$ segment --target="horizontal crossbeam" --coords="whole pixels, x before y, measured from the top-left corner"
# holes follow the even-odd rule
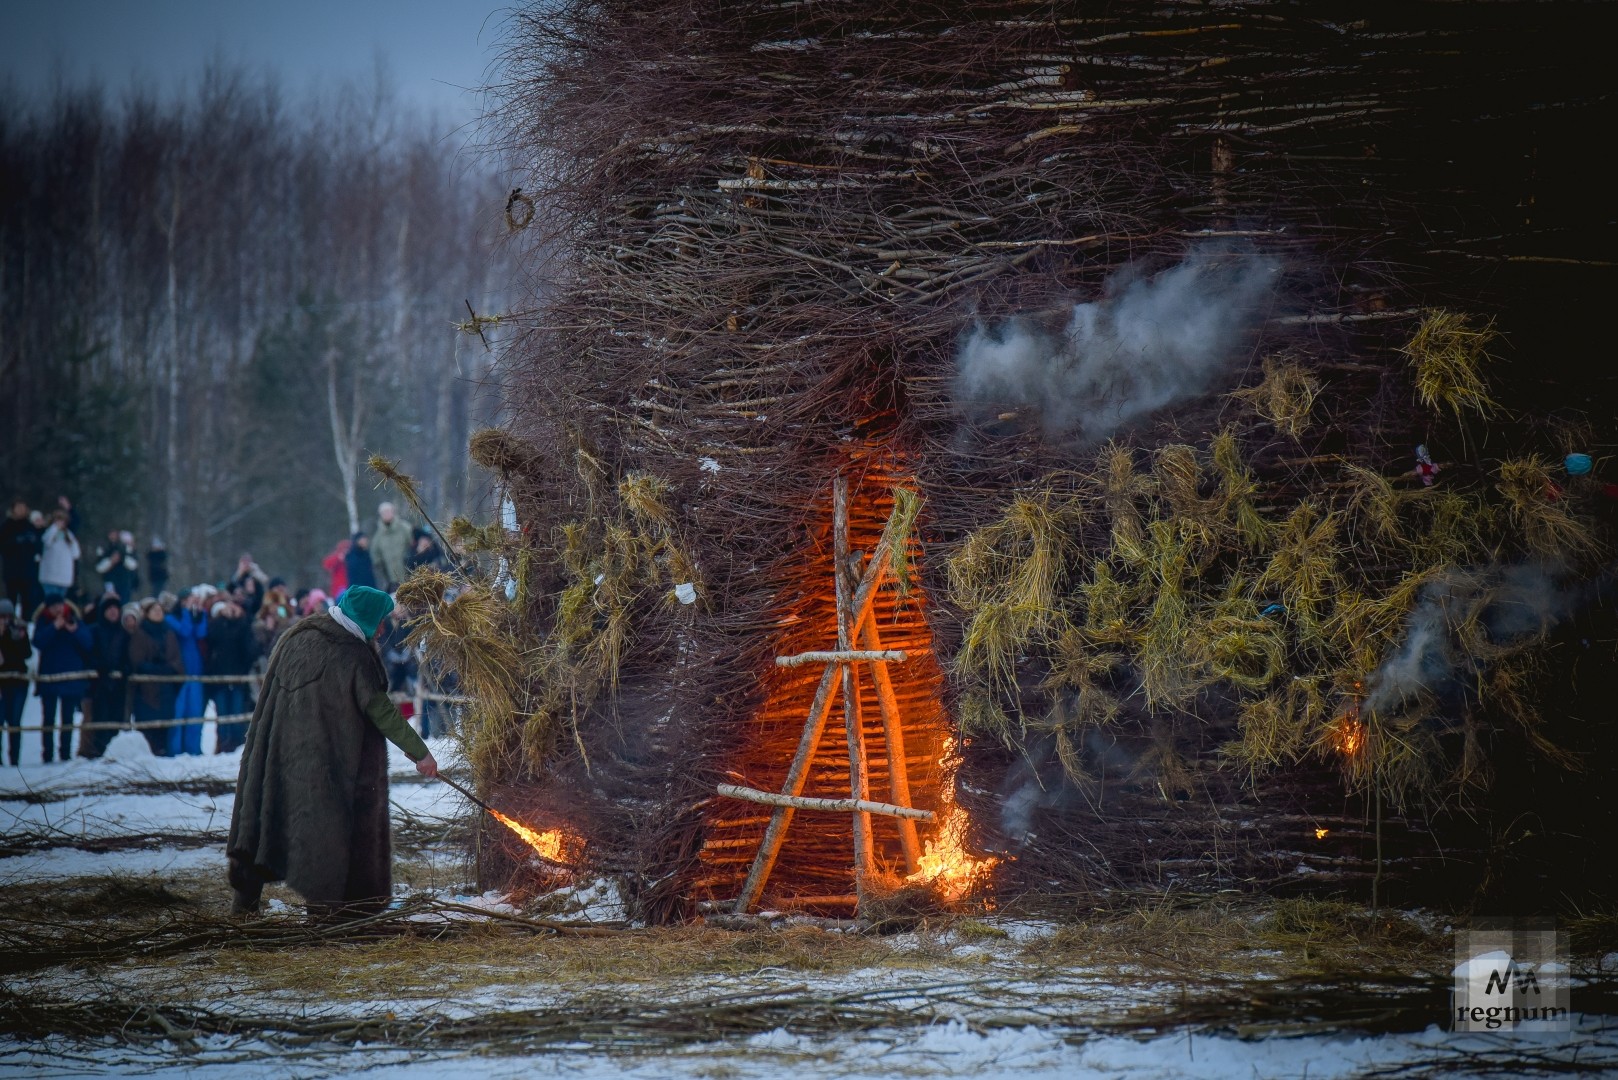
[[[722,783],[716,790],[721,796],[760,804],[806,810],[830,812],[859,812],[931,822],[936,818],[931,811],[866,800],[817,798],[788,795]]]
[[[902,650],[838,650],[834,651],[811,651],[793,655],[777,657],[775,662],[778,667],[795,667],[818,663],[824,664],[864,662],[905,662],[908,658],[908,653]]]

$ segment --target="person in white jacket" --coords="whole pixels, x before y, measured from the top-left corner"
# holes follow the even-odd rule
[[[58,509],[42,537],[39,570],[39,579],[46,601],[63,598],[76,580],[76,566],[81,554],[79,542],[69,528],[69,516],[67,511]]]

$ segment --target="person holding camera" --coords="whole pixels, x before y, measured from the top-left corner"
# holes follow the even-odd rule
[[[71,528],[70,511],[59,507],[53,514],[51,522],[44,531],[41,541],[41,552],[39,564],[39,580],[46,601],[63,598],[75,583],[77,566],[82,553],[80,545]]]
[[[90,629],[82,624],[76,606],[57,596],[45,604],[34,627],[33,644],[39,655],[37,693],[42,705],[42,761],[49,764],[59,757],[64,762],[70,759],[74,719],[89,691],[89,682],[86,678],[57,680],[47,677],[88,670],[93,657],[93,639]],[[54,748],[50,728],[58,728]]]
[[[128,531],[113,530],[109,533],[107,543],[97,550],[95,568],[102,578],[104,594],[116,595],[124,604],[133,600],[139,578],[138,574],[139,564],[134,545],[134,535]]]

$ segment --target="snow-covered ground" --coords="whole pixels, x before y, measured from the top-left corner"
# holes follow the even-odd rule
[[[211,1036],[184,1050],[167,1043],[136,1050],[64,1042],[58,1047],[0,1048],[0,1069],[60,1077],[129,1074],[169,1078],[312,1078],[362,1075],[377,1080],[460,1080],[470,1074],[486,1080],[551,1077],[573,1080],[700,1080],[793,1080],[810,1077],[888,1080],[898,1077],[971,1077],[989,1080],[1341,1080],[1353,1077],[1506,1077],[1574,1071],[1587,1076],[1618,1075],[1612,1030],[1592,1027],[1556,1039],[1521,1036],[1452,1036],[1436,1028],[1406,1035],[1245,1039],[1189,1032],[1151,1038],[1075,1033],[1036,1027],[979,1029],[965,1022],[955,1021],[907,1030],[879,1030],[830,1038],[804,1038],[779,1029],[730,1044],[704,1045],[653,1055],[615,1055],[569,1052],[503,1056],[474,1051],[427,1053],[353,1047],[312,1053],[262,1041]],[[1552,1063],[1578,1060],[1576,1071]]]
[[[745,1038],[691,1043],[682,1039],[655,1053],[623,1053],[591,1043],[518,1053],[508,1045],[470,1049],[458,1042],[411,1052],[383,1046],[314,1044],[257,1036],[205,1036],[181,1043],[69,1038],[25,1042],[0,1034],[0,1074],[79,1076],[131,1073],[167,1077],[316,1077],[350,1075],[421,1080],[443,1077],[715,1077],[768,1080],[799,1076],[908,1077],[912,1076],[1185,1078],[1518,1075],[1527,1062],[1551,1072],[1577,1061],[1586,1074],[1618,1073],[1618,1029],[1608,1017],[1579,1017],[1576,1031],[1563,1036],[1455,1036],[1434,1026],[1402,1034],[1238,1038],[1230,1029],[1118,1032],[1109,1020],[1143,1007],[1171,1007],[1187,986],[1137,970],[1063,967],[1042,959],[1039,946],[1057,927],[1036,920],[988,919],[990,933],[901,933],[882,939],[872,959],[848,968],[761,963],[749,971],[720,967],[661,977],[606,968],[591,979],[560,979],[493,961],[485,979],[400,981],[383,1000],[339,985],[347,951],[332,948],[333,982],[329,996],[282,989],[211,957],[95,966],[63,965],[7,979],[7,991],[47,1000],[168,1002],[221,1011],[349,1018],[388,1015],[419,1029],[497,1014],[584,1009],[593,1001],[652,1011],[686,1004],[699,1011],[717,995],[853,1000],[877,990],[915,1017],[913,1023],[852,1024],[839,1035],[795,1033],[792,1023]],[[223,841],[229,821],[240,754],[155,759],[135,733],[123,733],[105,760],[0,768],[0,875],[0,902],[8,888],[134,880],[198,894],[223,893]],[[395,825],[452,827],[467,812],[464,800],[443,784],[424,783],[396,750],[390,762]],[[464,881],[459,852],[424,843],[401,857],[441,861],[436,883],[400,887],[401,899],[427,894],[471,909],[423,920],[470,919],[517,911],[500,896],[476,894]],[[625,915],[615,885],[603,881],[580,883],[552,896],[546,909],[560,917],[618,922]],[[434,740],[435,757],[455,767],[454,746]],[[295,916],[284,900],[270,900],[269,914]]]

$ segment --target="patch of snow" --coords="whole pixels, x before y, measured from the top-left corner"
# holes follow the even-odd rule
[[[714,458],[705,456],[698,459],[698,464],[702,471],[716,474],[721,471],[721,467],[718,461]]]
[[[433,895],[444,901],[494,914],[517,915],[519,910],[510,902],[507,894],[493,890],[477,895],[461,894],[449,889],[424,890],[427,895]],[[475,912],[441,911],[411,915],[404,921],[430,923],[456,922],[479,919]]]
[[[133,877],[160,876],[166,880],[176,875],[196,873],[217,869],[223,882],[226,860],[222,843],[193,848],[168,847],[107,852],[93,852],[64,847],[0,859],[0,884],[9,885],[63,881],[86,877]]]
[[[103,753],[104,760],[118,762],[132,762],[148,760],[155,757],[146,738],[138,731],[127,730],[117,732]]]
[[[46,1044],[0,1043],[0,1065],[21,1071],[79,1075],[137,1071],[147,1076],[223,1080],[363,1074],[376,1080],[462,1080],[468,1073],[497,1080],[538,1077],[578,1080],[687,1080],[721,1075],[739,1080],[789,1080],[806,1075],[888,1080],[893,1077],[972,1077],[984,1080],[1229,1080],[1233,1077],[1336,1079],[1376,1072],[1419,1071],[1461,1077],[1503,1074],[1490,1057],[1508,1066],[1522,1047],[1496,1039],[1452,1036],[1435,1028],[1412,1034],[1349,1038],[1322,1036],[1252,1040],[1182,1033],[1143,1038],[1109,1034],[1075,1039],[1069,1031],[1035,1026],[988,1027],[952,1021],[913,1029],[849,1033],[821,1039],[775,1029],[732,1044],[714,1043],[648,1054],[591,1053],[580,1044],[529,1055],[487,1055],[476,1049],[408,1052],[363,1046],[333,1048],[326,1055],[307,1047],[293,1057],[271,1042],[223,1036],[201,1037],[184,1049],[171,1043],[125,1046],[52,1040]],[[1534,1057],[1599,1067],[1612,1064],[1613,1034],[1608,1025],[1592,1043],[1535,1043]]]
[[[1055,934],[1058,928],[1056,923],[1041,920],[1004,918],[982,920],[997,929],[1003,930],[1011,941],[1021,945],[1043,940]]]
[[[12,837],[19,834],[58,836],[63,843],[123,836],[166,835],[186,833],[207,834],[227,828],[235,795],[212,796],[174,792],[158,794],[74,794],[48,802],[0,801],[0,832]]]
[[[591,922],[623,922],[629,918],[617,883],[604,878],[589,882],[571,885],[553,891],[537,899],[543,903],[546,910],[563,914]]]

